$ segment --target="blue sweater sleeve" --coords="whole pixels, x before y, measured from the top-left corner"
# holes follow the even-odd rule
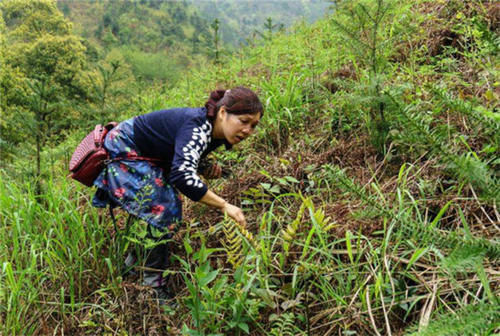
[[[212,126],[209,121],[205,121],[200,118],[188,118],[181,127],[177,130],[177,134],[175,140],[175,149],[170,174],[169,182],[173,185],[185,195],[194,201],[198,201],[204,196],[208,189],[206,185],[200,178],[197,173],[197,169],[202,153],[207,149],[208,145],[211,141],[211,134]]]

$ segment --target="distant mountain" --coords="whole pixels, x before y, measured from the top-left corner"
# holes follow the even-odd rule
[[[270,17],[275,30],[279,29],[281,25],[285,28],[290,26],[300,20],[304,20],[308,22],[313,22],[322,17],[328,12],[332,2],[325,0],[272,0],[268,1],[264,0],[189,0],[187,1],[199,10],[200,16],[211,22],[218,18],[220,25],[222,38],[225,42],[235,45],[242,43],[248,38],[252,38],[256,31],[262,32],[266,30],[264,25]]]
[[[88,39],[106,47],[125,45],[132,46],[141,50],[154,53],[163,50],[177,44],[188,45],[206,45],[210,39],[209,24],[190,4],[184,1],[144,0],[137,1],[105,0],[73,1],[58,0],[58,6],[62,11],[74,24],[75,32]]]
[[[265,30],[264,25],[270,17],[275,30],[288,27],[299,20],[313,22],[328,12],[331,3],[326,0],[189,0],[182,1],[154,0],[125,1],[121,0],[93,0],[79,1],[57,0],[58,6],[62,11],[74,24],[75,32],[89,40],[93,40],[106,47],[120,45],[130,45],[149,52],[156,52],[177,44],[191,45],[195,53],[211,45],[213,33],[210,26],[215,19],[219,19],[222,40],[235,46]]]
[[[241,44],[245,44],[247,40],[267,36],[269,31],[276,31],[287,27],[300,20],[313,21],[327,13],[330,3],[325,0],[264,1],[260,0],[210,0],[206,1],[190,0],[181,1],[161,0],[56,0],[57,6],[73,24],[73,31],[86,40],[87,54],[95,61],[102,58],[112,50],[117,51],[130,65],[137,78],[167,80],[172,83],[180,77],[183,70],[202,58],[214,56],[214,30],[211,26],[215,19],[219,20],[220,36],[225,45],[223,49],[237,48]]]
[[[161,80],[173,83],[179,78],[184,69],[197,62],[197,56],[203,58],[211,54],[212,36],[210,29],[209,22],[198,14],[198,10],[185,1],[145,0],[131,1],[115,0],[57,0],[58,7],[73,24],[75,33],[85,38],[88,54],[96,61],[104,58],[110,53],[121,56],[124,61],[130,65],[136,78],[151,80]]]

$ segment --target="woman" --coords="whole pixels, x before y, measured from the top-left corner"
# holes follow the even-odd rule
[[[246,225],[245,218],[241,209],[229,203],[210,190],[197,174],[199,161],[222,144],[228,149],[250,136],[254,131],[263,113],[263,107],[257,95],[246,87],[238,87],[230,90],[219,90],[212,92],[204,108],[178,108],[153,112],[130,119],[121,123],[106,135],[104,146],[113,160],[99,176],[94,183],[98,188],[93,200],[93,205],[98,207],[117,206],[148,223],[148,237],[161,241],[170,239],[182,220],[181,200],[178,191],[191,199],[219,209],[241,224]],[[168,266],[168,243],[160,243],[146,253],[145,268],[159,270],[155,272],[144,272],[144,284],[154,287],[161,298],[166,295],[165,280],[162,276],[163,270]],[[166,162],[160,167],[148,161],[134,160],[134,156],[156,158]],[[221,168],[215,165],[204,174],[208,177],[216,178],[221,176]],[[135,262],[130,254],[125,262],[128,267]]]

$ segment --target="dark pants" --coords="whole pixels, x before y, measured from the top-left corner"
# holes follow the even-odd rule
[[[143,285],[154,287],[160,287],[165,285],[167,279],[163,276],[163,272],[167,269],[170,263],[169,260],[170,254],[169,243],[168,241],[173,238],[173,233],[165,233],[158,230],[152,229],[150,225],[148,225],[148,231],[146,237],[146,241],[149,243],[155,243],[154,247],[150,248],[141,248],[140,253],[144,257],[142,265],[144,267],[143,278]],[[138,259],[135,251],[129,253],[125,261],[125,266],[128,268],[132,268]]]

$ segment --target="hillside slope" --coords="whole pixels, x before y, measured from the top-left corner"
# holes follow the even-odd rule
[[[102,59],[111,53],[121,55],[125,62],[130,65],[134,74],[137,79],[153,81],[155,80],[166,81],[173,84],[179,77],[181,72],[197,63],[198,58],[213,57],[212,47],[213,43],[212,32],[207,21],[199,15],[196,9],[185,2],[171,1],[57,1],[58,6],[65,16],[73,22],[75,32],[87,41],[88,52],[95,54],[96,59]]]
[[[89,198],[93,192],[65,179],[64,160],[45,185],[45,193],[37,199],[29,183],[13,182],[2,170],[1,177],[2,258],[1,299],[0,314],[6,334],[47,334],[61,329],[70,334],[93,334],[114,333],[172,335],[337,335],[490,335],[498,332],[499,262],[499,168],[500,124],[498,91],[500,10],[496,1],[397,1],[365,0],[342,2],[335,15],[312,25],[295,25],[292,35],[277,34],[271,42],[242,50],[237,56],[222,59],[220,64],[207,63],[185,74],[174,88],[151,88],[140,93],[122,119],[156,109],[177,106],[202,106],[210,90],[243,85],[256,89],[265,105],[265,114],[256,136],[233,151],[215,153],[215,157],[232,171],[230,178],[212,184],[213,189],[229,201],[243,206],[249,225],[245,229],[208,208],[186,201],[184,227],[171,242],[176,256],[167,272],[177,307],[157,307],[150,290],[139,285],[137,276],[124,278],[119,270],[125,250],[138,243],[146,228],[138,223],[126,230],[126,214],[120,214],[117,228],[104,213],[90,207]],[[70,151],[79,139],[75,138],[52,150],[56,153]]]
[[[159,1],[101,1],[97,2],[77,1],[59,1],[58,6],[62,11],[75,25],[75,32],[87,39],[93,40],[106,47],[125,45],[133,46],[140,50],[154,53],[177,44],[185,44],[190,47],[192,43],[209,44],[211,40],[208,23],[193,8],[185,2]]]

